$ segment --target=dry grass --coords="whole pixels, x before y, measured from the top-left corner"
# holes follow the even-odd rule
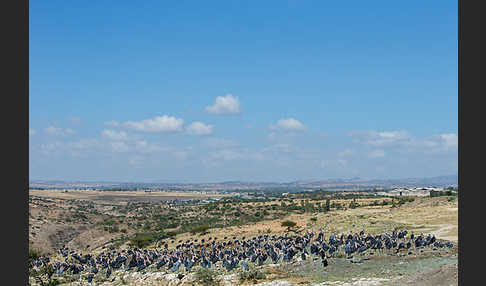
[[[167,200],[178,199],[201,199],[219,197],[227,197],[227,194],[219,194],[212,192],[182,192],[178,191],[170,192],[155,192],[133,191],[121,191],[117,192],[111,191],[83,190],[71,190],[67,191],[61,190],[29,190],[29,195],[47,198],[74,199],[78,199],[91,200],[105,197],[114,198],[118,197],[135,199],[138,198],[151,198],[156,199],[167,198]]]
[[[438,238],[457,241],[458,233],[458,221],[457,202],[447,202],[447,198],[443,197],[432,198],[426,197],[419,197],[413,202],[394,208],[389,205],[385,206],[373,206],[342,210],[333,210],[329,213],[309,214],[292,214],[282,219],[265,221],[239,227],[235,226],[222,229],[211,229],[209,234],[196,237],[201,238],[217,237],[221,239],[235,236],[239,238],[243,236],[250,237],[265,234],[269,228],[272,235],[286,234],[286,228],[279,224],[284,220],[290,220],[297,223],[296,229],[307,231],[323,231],[327,233],[333,232],[340,233],[359,232],[362,228],[371,233],[390,231],[395,228],[407,229],[416,233],[425,232],[434,233]],[[175,239],[175,245],[180,240],[194,239],[195,235],[187,234],[180,234]],[[357,203],[370,203],[376,199],[358,199]],[[341,203],[348,205],[351,200],[341,200]],[[311,220],[311,216],[317,218],[315,222]],[[274,202],[265,204],[273,204]]]
[[[330,232],[341,233],[358,232],[363,229],[373,233],[389,231],[395,228],[404,228],[416,232],[433,233],[439,238],[456,241],[458,236],[458,217],[457,200],[448,203],[447,197],[417,197],[414,202],[406,203],[400,207],[392,208],[391,205],[381,206],[383,200],[391,201],[391,198],[367,199],[355,199],[359,205],[367,205],[376,200],[381,204],[377,206],[370,206],[339,210],[334,209],[326,213],[309,213],[299,214],[294,212],[280,219],[262,221],[245,225],[210,229],[208,234],[203,235],[186,233],[180,234],[173,238],[174,243],[168,243],[172,247],[180,240],[186,241],[190,239],[216,237],[221,240],[225,237],[253,237],[267,233],[279,235],[286,233],[287,228],[281,226],[281,221],[290,220],[297,223],[295,229],[305,231],[324,231],[327,236]],[[158,193],[130,192],[72,191],[67,192],[61,191],[31,190],[30,195],[47,198],[52,201],[43,202],[44,207],[40,207],[34,204],[30,204],[29,215],[29,240],[32,247],[55,252],[56,241],[61,241],[54,234],[61,232],[64,237],[72,235],[71,241],[67,244],[77,249],[87,250],[89,244],[89,250],[99,249],[113,238],[119,238],[122,233],[109,233],[93,227],[97,219],[93,214],[90,225],[81,221],[68,223],[61,217],[73,212],[68,209],[73,199],[97,200],[100,196],[133,196],[158,197],[180,195],[179,199],[189,195],[205,196],[208,194],[189,194],[181,192],[162,192]],[[261,202],[239,203],[231,205],[238,208],[254,208],[246,211],[252,213],[263,210],[266,206],[269,213],[273,212],[269,206],[276,204],[280,205],[281,201],[277,199],[269,202]],[[117,214],[111,209],[113,205],[124,204],[118,201],[111,201],[109,205],[104,207],[104,202],[98,205],[102,214]],[[330,203],[339,203],[347,207],[352,199],[332,199]],[[192,214],[205,215],[201,208],[192,209]],[[315,206],[318,201],[324,206],[325,200],[311,201]],[[302,199],[295,199],[293,203],[300,205]],[[134,230],[130,230],[124,235],[131,235]],[[128,213],[126,217],[132,216]]]

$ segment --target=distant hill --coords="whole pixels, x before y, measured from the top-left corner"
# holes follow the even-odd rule
[[[331,189],[350,190],[380,188],[405,187],[419,187],[432,186],[441,187],[445,186],[458,185],[458,175],[451,175],[449,176],[443,176],[424,178],[414,178],[392,179],[380,180],[382,179],[362,179],[358,177],[354,177],[349,179],[341,178],[318,180],[300,180],[286,183],[270,182],[257,182],[229,181],[217,183],[171,183],[162,181],[149,183],[139,182],[92,182],[66,181],[32,180],[28,183],[30,188],[45,188],[66,189],[70,188],[81,189],[93,188],[100,189],[111,189],[115,188],[132,189],[143,189],[188,190],[283,190],[292,190],[296,191],[314,189]]]

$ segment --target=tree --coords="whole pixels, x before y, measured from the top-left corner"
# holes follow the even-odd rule
[[[325,208],[326,213],[328,211],[330,211],[330,199],[326,199]]]
[[[287,227],[288,232],[291,228],[292,228],[296,226],[296,222],[290,221],[291,220],[288,220],[281,222],[281,226],[283,227]]]

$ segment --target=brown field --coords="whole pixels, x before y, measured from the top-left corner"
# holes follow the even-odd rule
[[[35,196],[47,198],[68,199],[91,200],[107,201],[111,202],[130,201],[136,201],[153,202],[174,200],[176,199],[183,200],[212,198],[229,196],[224,194],[200,192],[156,192],[134,191],[109,191],[87,190],[70,190],[66,191],[62,190],[29,190],[29,196]]]

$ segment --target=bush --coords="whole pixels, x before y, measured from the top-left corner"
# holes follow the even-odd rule
[[[135,247],[140,248],[144,248],[151,244],[156,238],[151,234],[136,234],[134,238],[131,239],[130,244]]]
[[[296,226],[296,222],[290,221],[291,220],[288,220],[281,222],[281,226],[283,227],[287,227],[289,229]]]
[[[40,285],[47,286],[55,286],[61,284],[59,280],[52,278],[52,276],[55,272],[55,267],[51,264],[47,264],[49,265],[43,265],[39,271],[31,270],[29,271],[29,275],[33,277]]]
[[[195,272],[194,279],[197,283],[202,285],[205,286],[219,285],[220,284],[218,280],[216,278],[217,274],[216,271],[212,270],[208,268],[203,268],[201,267]]]
[[[206,232],[209,228],[209,226],[205,225],[199,225],[201,226],[194,227],[194,228],[190,230],[191,234],[202,233]]]
[[[265,273],[255,268],[251,267],[250,268],[248,271],[241,271],[238,273],[238,277],[241,283],[242,282],[249,281],[253,281],[253,283],[256,283],[258,281],[256,280],[265,279],[266,277]]]
[[[29,247],[29,260],[28,258],[29,263],[34,261],[41,257],[42,255],[41,251],[36,249],[30,249]]]

